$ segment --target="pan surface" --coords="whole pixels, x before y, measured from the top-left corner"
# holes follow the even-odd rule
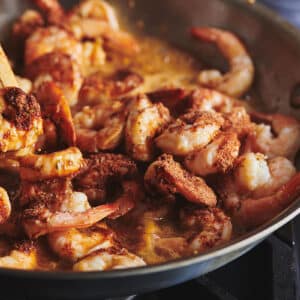
[[[117,6],[125,22],[134,27],[137,21],[143,20],[145,33],[163,38],[182,48],[187,50],[209,64],[218,67],[223,66],[223,61],[215,56],[214,49],[196,43],[188,36],[188,29],[192,26],[206,25],[219,27],[231,30],[239,35],[245,43],[256,65],[256,79],[250,94],[262,109],[271,112],[278,111],[300,117],[300,109],[293,108],[290,103],[291,95],[300,83],[300,33],[271,12],[259,5],[250,5],[240,0],[163,0],[135,0],[133,8],[127,4],[132,1],[116,0],[110,2]],[[140,293],[173,285],[193,278],[211,271],[237,258],[253,247],[273,232],[288,222],[300,213],[300,198],[278,216],[266,224],[227,244],[204,254],[159,265],[119,271],[79,273],[71,272],[38,272],[0,269],[0,279],[1,293],[13,296],[26,297],[34,297],[46,299],[98,299],[105,297],[121,296]],[[13,0],[0,0],[0,40],[5,38],[7,31],[8,25],[18,13],[22,11],[26,5],[23,1]],[[68,6],[76,1],[63,1]],[[12,16],[7,13],[13,11]]]

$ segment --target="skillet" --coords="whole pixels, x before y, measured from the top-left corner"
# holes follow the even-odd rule
[[[241,0],[151,0],[134,0],[135,6],[130,8],[127,1],[117,0],[111,0],[112,4],[118,7],[125,23],[134,24],[141,19],[144,24],[144,33],[162,38],[188,51],[197,57],[215,67],[224,67],[224,62],[216,54],[214,49],[206,45],[201,45],[189,38],[188,29],[192,26],[215,26],[231,30],[240,36],[245,43],[255,64],[256,70],[256,79],[249,96],[255,99],[260,108],[269,112],[277,111],[300,117],[300,111],[295,104],[291,105],[291,99],[300,89],[300,33],[280,18],[259,4],[251,5]],[[74,272],[49,272],[0,269],[0,276],[1,298],[8,299],[15,297],[19,299],[99,299],[106,297],[116,297],[141,293],[166,287],[186,281],[216,269],[239,257],[251,249],[283,225],[290,221],[300,213],[300,199],[298,199],[279,215],[262,226],[228,243],[203,254],[158,265],[115,271],[78,273]],[[4,40],[7,35],[8,24],[26,7],[25,1],[11,0],[1,0],[0,5],[0,40]],[[66,5],[72,5],[75,1],[61,1]],[[14,7],[13,14],[9,15],[8,8]]]

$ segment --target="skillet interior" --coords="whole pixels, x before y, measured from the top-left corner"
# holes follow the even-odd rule
[[[297,31],[280,19],[258,5],[253,6],[238,0],[185,0],[169,0],[159,1],[135,0],[133,9],[128,6],[129,1],[119,0],[110,1],[119,8],[125,22],[135,28],[136,21],[143,20],[145,33],[164,38],[182,48],[186,49],[210,65],[224,67],[223,61],[216,54],[213,48],[196,42],[189,38],[188,27],[202,25],[210,25],[228,29],[238,34],[246,44],[256,65],[256,80],[250,95],[254,97],[262,108],[270,112],[278,111],[291,114],[300,117],[300,110],[294,109],[290,106],[290,93],[300,81],[300,37]],[[40,295],[58,298],[71,299],[95,297],[126,295],[161,288],[187,280],[215,269],[241,255],[288,221],[300,212],[300,200],[298,200],[279,216],[267,224],[228,244],[203,255],[155,266],[120,271],[79,273],[40,272],[5,270],[0,270],[2,287],[11,287],[11,278],[15,278],[12,285],[21,287],[15,292],[24,292],[29,295]],[[16,5],[20,12],[24,7],[23,1],[5,1],[0,2],[0,18],[1,38],[5,36],[7,26],[1,26],[12,20],[14,16],[18,14],[18,9],[10,17],[6,13],[9,7]],[[69,5],[75,1],[62,1]]]

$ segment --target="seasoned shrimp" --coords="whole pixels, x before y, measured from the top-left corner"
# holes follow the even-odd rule
[[[219,193],[223,201],[225,207],[233,216],[240,215],[240,210],[242,209],[244,201],[253,207],[253,211],[256,209],[257,216],[249,215],[249,222],[245,219],[244,227],[259,225],[274,216],[291,203],[300,192],[295,185],[297,178],[300,178],[296,173],[295,166],[286,158],[282,157],[278,157],[267,160],[263,154],[259,153],[246,153],[239,158],[232,175],[226,178],[219,189]]]
[[[254,126],[255,126],[251,121],[250,117],[245,108],[246,107],[234,107],[231,112],[225,113],[223,115],[223,119],[224,117],[225,121],[222,127],[223,131],[233,132],[237,134],[240,139],[242,139],[251,134],[254,130]]]
[[[130,252],[124,248],[116,248],[112,247],[107,249],[100,249],[93,252],[87,256],[77,262],[73,267],[73,271],[99,271],[119,269],[136,267],[145,266],[146,264],[143,259]]]
[[[155,140],[157,147],[163,150],[163,152],[178,155],[185,155],[205,146],[214,138],[223,124],[224,120],[221,115],[217,113],[192,111],[180,117],[174,122],[159,136]]]
[[[203,88],[199,88],[194,90],[188,99],[190,103],[189,104],[191,110],[208,111],[215,111],[225,113],[230,113],[235,106],[241,106],[241,103],[237,100],[233,98],[214,90],[210,89]]]
[[[64,177],[74,175],[82,168],[84,164],[83,160],[82,155],[79,149],[75,147],[71,147],[64,150],[47,154],[39,154],[41,155],[33,154],[29,155],[20,158],[20,175],[23,180],[32,181],[36,181],[59,177]]]
[[[59,180],[52,180],[36,183],[23,182],[21,197],[22,204],[26,206],[23,212],[22,219],[23,226],[27,234],[31,238],[35,238],[48,233],[59,231],[65,231],[72,228],[86,228],[90,227],[114,212],[118,210],[120,203],[113,203],[97,206],[91,208],[85,194],[78,192],[72,192],[68,179],[61,179]]]
[[[240,142],[237,137],[237,134],[233,132],[222,132],[209,144],[202,149],[192,153],[188,155],[185,159],[185,165],[188,170],[197,175],[205,176],[209,174],[220,172],[225,173],[231,168],[232,168],[235,160],[238,156],[240,147]]]
[[[89,18],[93,19],[102,20],[107,23],[108,23],[110,27],[114,30],[119,30],[119,24],[115,13],[112,7],[106,2],[102,0],[84,0],[73,9],[73,14],[75,14],[83,18]]]
[[[125,105],[120,102],[114,102],[111,106],[100,104],[91,108],[92,107],[84,107],[82,111],[74,115],[74,121],[76,129],[77,141],[77,146],[84,152],[95,153],[104,150],[111,150],[118,146],[122,140],[125,127],[125,120],[127,113],[127,111],[123,109]]]
[[[59,2],[60,1],[54,0],[34,0],[31,2],[34,2],[41,10],[46,16],[48,23],[53,24],[60,23],[63,18],[65,13],[62,7]]]
[[[66,31],[60,28],[53,26],[45,28],[39,28],[26,40],[25,49],[25,65],[30,65],[33,61],[42,56],[46,54],[54,51],[58,51],[68,55],[74,60],[80,64],[82,57],[82,45],[70,34]]]
[[[188,201],[211,207],[215,206],[217,202],[216,196],[212,189],[208,186],[202,178],[192,175],[182,168],[180,164],[174,161],[171,155],[164,154],[149,166],[145,174],[144,179],[146,187],[150,193],[157,193],[165,197],[173,197],[174,193],[182,194]]]
[[[44,126],[45,124],[45,120],[49,120],[53,122],[56,126],[58,133],[57,135],[61,142],[68,146],[74,146],[76,142],[76,135],[73,120],[68,102],[64,95],[60,89],[55,83],[51,82],[44,82],[40,87],[36,93],[39,102],[41,107],[42,115],[44,119]],[[50,128],[45,132],[50,133]]]
[[[0,224],[2,224],[6,222],[9,217],[11,213],[11,205],[9,197],[6,190],[4,188],[0,187]]]
[[[294,118],[279,114],[268,115],[261,113],[254,112],[252,116],[254,120],[266,122],[272,125],[264,124],[259,124],[255,126],[255,130],[254,134],[250,135],[248,142],[248,146],[250,149],[250,151],[256,151],[261,152],[265,154],[269,157],[284,156],[292,160],[293,160],[300,146],[300,122]]]
[[[91,155],[86,161],[87,167],[78,175],[74,179],[74,184],[76,189],[85,193],[88,197],[90,202],[101,202],[108,196],[109,192],[109,187],[121,181],[128,180],[132,179],[137,177],[137,167],[134,161],[125,156],[126,155],[107,153],[100,153],[96,155]]]
[[[133,100],[133,103],[129,104],[132,108],[129,113],[127,120],[125,132],[126,150],[128,154],[132,157],[137,160],[144,161],[148,161],[152,159],[154,155],[154,139],[157,134],[170,120],[170,115],[168,109],[161,103],[156,104],[152,104],[147,98],[145,100],[142,96]]]
[[[253,228],[262,224],[276,216],[295,200],[300,194],[300,173],[296,173],[287,183],[282,186],[272,195],[262,197],[257,199],[253,198],[247,198],[242,201],[240,206],[234,214],[234,218],[237,223],[247,228],[248,229]]]
[[[55,253],[68,261],[75,261],[87,255],[96,250],[101,249],[112,247],[114,244],[114,235],[112,231],[103,223],[99,223],[90,228],[84,229],[78,229],[72,228],[66,231],[55,232],[48,234],[48,241],[50,246]]]
[[[199,82],[204,85],[213,88],[230,96],[238,97],[244,94],[252,84],[254,76],[254,66],[252,61],[244,46],[236,36],[230,32],[216,28],[202,27],[194,28],[190,31],[194,37],[198,39],[216,44],[229,63],[230,68],[228,72],[224,75],[215,70],[213,71],[202,71],[199,76]]]
[[[40,107],[34,96],[25,94],[20,88],[5,88],[0,90],[0,108],[1,112],[0,121],[0,151],[4,152],[17,150],[33,146],[42,132],[42,121]]]
[[[88,105],[92,105],[105,103],[110,104],[116,98],[127,94],[132,91],[143,83],[143,79],[140,75],[129,70],[118,70],[117,72],[107,77],[103,77],[100,73],[96,73],[86,78],[81,88],[79,95],[79,104]]]
[[[78,93],[80,89],[82,82],[82,78],[79,66],[77,62],[71,58],[71,56],[65,53],[57,51],[54,51],[40,56],[36,59],[30,64],[26,66],[26,73],[29,78],[33,81],[33,87],[36,92],[44,82],[53,82],[61,88],[70,106],[74,106],[77,102],[78,98]]]
[[[37,28],[42,27],[43,27],[45,22],[44,22],[43,18],[37,11],[33,10],[26,10],[18,19],[14,24],[13,26],[12,33],[14,40],[18,42],[21,46],[23,48],[25,41]]]
[[[203,209],[193,208],[188,207],[181,210],[180,215],[180,221],[181,225],[185,231],[185,234],[188,240],[188,247],[190,252],[194,254],[200,253],[213,247],[222,244],[231,239],[232,231],[232,226],[230,218],[224,214],[222,210],[218,208]]]
[[[37,251],[36,247],[33,243],[29,241],[25,241],[15,245],[14,249],[6,256],[4,256],[0,257],[0,267],[5,268],[21,269],[32,270],[36,269],[38,267],[37,256]]]

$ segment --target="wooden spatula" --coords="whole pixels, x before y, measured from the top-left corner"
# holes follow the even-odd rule
[[[10,64],[6,55],[0,43],[0,88],[9,87],[18,87],[19,85],[15,76],[11,68]]]

